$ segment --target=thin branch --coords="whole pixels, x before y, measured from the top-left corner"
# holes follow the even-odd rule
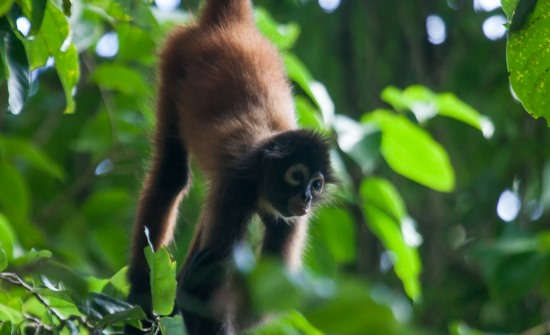
[[[68,326],[68,322],[74,321],[78,322],[82,326],[86,328],[91,332],[93,332],[97,329],[84,318],[80,316],[72,315],[67,318],[65,318],[47,302],[45,298],[40,295],[32,286],[27,283],[18,275],[14,273],[4,272],[0,272],[0,279],[4,280],[12,284],[23,288],[29,292],[47,309],[49,313],[53,315],[60,323],[56,330],[60,330]],[[26,314],[25,317],[37,324],[37,326],[42,327],[45,329],[49,330],[40,320],[36,321],[37,319],[31,316]]]
[[[12,284],[23,288],[31,293],[41,304],[45,306],[48,311],[53,315],[61,322],[65,321],[64,320],[63,316],[57,311],[49,305],[49,303],[38,293],[34,289],[34,288],[27,283],[20,277],[16,274],[7,272],[0,273],[0,278],[7,281]]]

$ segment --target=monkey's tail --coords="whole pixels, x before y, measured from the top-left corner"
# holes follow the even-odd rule
[[[200,24],[204,27],[209,26],[217,26],[229,24],[234,22],[247,23],[253,23],[253,15],[251,1],[249,0],[208,0],[201,16]]]
[[[151,312],[151,302],[149,276],[149,269],[145,258],[144,249],[148,244],[145,229],[149,231],[149,238],[155,250],[170,243],[173,237],[177,218],[178,205],[188,189],[190,184],[190,173],[188,152],[180,133],[176,102],[173,98],[174,91],[170,89],[174,84],[165,76],[161,76],[157,108],[157,121],[153,141],[154,148],[150,168],[145,179],[140,198],[134,227],[132,252],[128,274],[131,287],[130,294],[128,298],[129,302],[141,305],[146,312]]]

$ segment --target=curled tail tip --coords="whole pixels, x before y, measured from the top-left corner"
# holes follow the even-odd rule
[[[231,22],[239,22],[243,23],[248,22],[253,22],[252,9],[251,0],[207,0],[204,10],[201,17],[201,25],[206,26],[219,25]]]

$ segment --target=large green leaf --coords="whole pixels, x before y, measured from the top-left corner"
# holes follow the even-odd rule
[[[150,271],[150,279],[153,303],[153,311],[159,315],[170,315],[173,309],[176,296],[177,283],[176,282],[176,264],[165,247],[154,252],[149,246],[145,250],[145,254]]]
[[[550,0],[538,0],[532,13],[524,13],[526,21],[521,28],[509,32],[507,44],[507,66],[510,76],[510,83],[514,92],[527,112],[536,118],[543,116],[550,124],[550,100],[548,96],[550,85],[550,41],[548,37],[550,33]],[[512,19],[512,26],[516,19],[521,20],[525,19],[516,16],[521,4],[526,0],[522,0]],[[506,12],[510,11],[513,4],[509,3],[504,7]]]
[[[363,181],[360,188],[360,192],[362,201],[362,209],[367,219],[367,224],[372,231],[381,241],[387,250],[391,251],[393,257],[395,272],[401,280],[409,297],[416,301],[420,296],[421,292],[419,278],[421,267],[420,257],[415,247],[407,244],[401,228],[401,223],[406,217],[406,210],[402,199],[394,186],[386,180],[378,178],[371,178]]]
[[[47,3],[47,0],[31,0],[31,4],[32,6],[30,19],[31,25],[30,36],[34,35],[40,30],[43,20]]]
[[[491,137],[494,130],[492,123],[487,117],[479,113],[473,108],[459,99],[453,93],[434,93],[425,86],[413,85],[401,90],[392,86],[387,87],[381,92],[381,99],[390,104],[397,110],[402,110],[407,109],[413,112],[420,123],[436,115],[440,115],[456,119],[482,131],[485,137]]]
[[[319,211],[315,220],[315,224],[319,226],[318,228],[325,245],[328,249],[334,259],[337,263],[344,264],[349,263],[354,261],[356,256],[356,243],[355,224],[353,219],[348,212],[343,209],[331,207],[324,207]]]
[[[375,122],[382,131],[382,138],[381,151],[384,158],[392,169],[410,179],[436,190],[446,192],[452,191],[454,187],[454,171],[450,163],[447,153],[441,145],[432,139],[426,131],[414,124],[404,117],[396,115],[390,111],[382,110],[377,110],[363,117],[363,122]]]
[[[64,173],[61,167],[42,151],[27,140],[20,138],[9,138],[0,136],[0,149],[2,149],[5,157],[9,159],[17,157],[21,157],[27,162],[35,168],[40,170],[50,175],[59,179],[64,179]]]
[[[29,63],[23,44],[19,40],[13,33],[10,32],[5,34],[2,48],[0,48],[2,52],[6,54],[6,61],[8,69],[8,81],[9,105],[10,111],[14,114],[19,114],[23,108],[26,100],[29,94],[29,89],[31,81]]]
[[[78,56],[75,46],[70,40],[70,29],[68,20],[61,9],[58,8],[52,1],[48,1],[46,7],[40,30],[32,39],[26,39],[24,43],[29,57],[29,62],[32,69],[34,69],[45,65],[49,57],[53,57],[55,61],[55,67],[63,87],[66,99],[66,104],[65,113],[73,113],[75,107],[73,97],[76,91],[75,89],[80,74]],[[26,15],[32,15],[32,9],[24,6],[23,9]]]

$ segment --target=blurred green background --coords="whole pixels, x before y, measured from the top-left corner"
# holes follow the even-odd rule
[[[506,65],[506,18],[498,0],[416,0],[412,1],[308,0],[256,0],[256,19],[260,30],[280,48],[293,84],[300,125],[327,133],[333,140],[333,160],[342,184],[332,190],[332,201],[313,218],[303,277],[291,278],[271,263],[256,262],[247,247],[235,251],[236,266],[245,270],[258,309],[290,312],[257,331],[262,334],[548,334],[550,315],[550,132],[544,120],[532,118],[512,96]],[[0,34],[2,41],[0,67],[0,248],[4,267],[39,287],[53,290],[41,268],[45,257],[91,283],[98,278],[109,278],[127,264],[130,234],[141,182],[147,167],[154,116],[156,51],[171,27],[189,21],[199,10],[199,1],[157,0],[152,3],[139,0],[4,0],[0,6]],[[26,314],[37,314],[44,324],[60,324],[38,308],[34,296],[0,280],[0,323],[30,324]],[[175,244],[170,249],[178,263],[182,259],[200,210],[205,187],[199,172],[195,171],[193,189],[182,205]],[[262,230],[257,223],[251,229],[252,241]],[[71,313],[87,315],[80,307]]]

